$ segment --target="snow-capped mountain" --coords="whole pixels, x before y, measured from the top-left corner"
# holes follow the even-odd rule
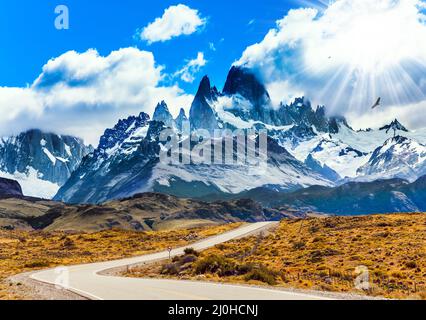
[[[74,203],[96,203],[131,196],[137,193],[152,191],[166,193],[184,197],[198,198],[234,194],[257,187],[263,186],[279,190],[292,190],[316,184],[323,185],[333,185],[330,181],[320,174],[315,172],[301,162],[296,159],[273,139],[268,139],[268,166],[266,170],[255,165],[217,165],[195,164],[170,164],[161,162],[159,158],[160,151],[164,144],[159,142],[159,136],[161,131],[166,128],[163,122],[149,121],[149,116],[143,113],[136,117],[131,117],[118,123],[115,128],[107,130],[101,141],[111,141],[111,143],[101,143],[99,148],[88,156],[84,158],[80,166],[58,193],[54,199]]]
[[[159,133],[167,127],[180,134],[187,118],[184,109],[174,120],[165,101],[158,104],[152,120],[145,113],[119,121],[114,128],[106,130],[97,149],[83,160],[81,164],[64,186],[59,191],[54,199],[77,203],[96,203],[131,196],[136,193],[152,191],[161,192],[183,197],[211,199],[223,198],[261,188],[278,192],[287,192],[315,185],[336,186],[352,180],[367,181],[384,178],[408,178],[413,181],[425,174],[423,163],[426,131],[409,131],[397,120],[379,130],[354,131],[343,117],[329,116],[322,105],[314,109],[307,98],[298,98],[289,105],[273,106],[266,88],[251,71],[243,67],[233,67],[230,71],[222,92],[212,85],[207,76],[203,78],[190,109],[189,118],[191,130],[204,129],[211,132],[217,129],[266,129],[268,133],[267,169],[248,165],[220,165],[172,164],[160,162],[159,156],[165,145],[159,141]],[[391,139],[392,131],[403,131],[405,138]],[[189,135],[182,134],[179,142],[184,144]],[[238,141],[233,141],[234,147],[238,149]],[[192,148],[197,148],[197,143],[191,142]]]
[[[421,144],[411,139],[401,136],[396,136],[389,139],[381,146],[376,149],[367,163],[358,169],[357,173],[360,178],[367,177],[368,180],[396,178],[396,177],[401,178],[411,181],[415,181],[421,176],[426,175],[426,145]]]
[[[8,137],[4,137],[0,139],[0,177],[18,180],[23,189],[24,195],[48,198],[52,198],[61,186],[67,181],[71,174],[78,166],[82,158],[91,151],[91,147],[86,147],[81,139],[69,136],[62,136],[51,133],[45,133],[39,130],[30,130],[16,136]]]
[[[165,101],[162,101],[162,102],[158,104],[156,108],[153,116],[153,120],[155,121],[162,122],[168,127],[175,128],[177,124],[176,123],[171,114]],[[182,117],[181,115],[178,116]]]
[[[329,134],[319,134],[309,139],[303,139],[299,141],[285,140],[282,143],[297,159],[302,160],[311,158],[316,161],[323,167],[328,167],[338,174],[341,179],[348,178],[354,178],[357,174],[357,169],[368,161],[370,154],[367,152],[363,152],[356,149]]]

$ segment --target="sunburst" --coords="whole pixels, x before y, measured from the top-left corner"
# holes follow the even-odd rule
[[[334,1],[299,1],[301,6],[318,9],[318,15],[312,23],[312,30],[308,36],[301,41],[302,45],[303,64],[295,77],[299,79],[304,76],[314,84],[308,93],[315,102],[328,104],[331,110],[337,112],[343,109],[364,112],[369,109],[378,97],[382,97],[384,107],[419,102],[426,98],[426,83],[419,80],[426,78],[426,41],[426,29],[424,11],[426,4],[425,0],[350,0],[338,0]]]

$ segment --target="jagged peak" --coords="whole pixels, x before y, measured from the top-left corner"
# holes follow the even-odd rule
[[[185,109],[181,108],[179,114],[175,120],[176,125],[179,130],[182,131],[185,122],[188,121],[188,117],[186,115]]]
[[[170,113],[167,103],[163,100],[161,102],[157,104],[154,114],[155,115],[157,113]]]
[[[139,127],[147,126],[150,120],[150,116],[142,111],[138,116],[130,116],[125,119],[120,119],[114,127],[106,129],[104,133],[100,138],[99,147],[98,145],[97,152],[101,150],[106,150],[112,147],[119,141],[124,140],[127,136],[131,134],[132,130],[134,130]]]
[[[155,110],[153,119],[155,120],[155,115],[158,114],[170,114],[170,112],[168,106],[164,100],[157,104],[157,105]]]
[[[171,114],[167,105],[165,101],[163,101],[158,104],[156,108],[153,116],[153,120],[156,121],[163,122],[166,126],[173,127],[175,126],[175,123],[172,114]]]
[[[409,132],[409,130],[403,125],[397,120],[399,119],[396,119],[391,122],[391,123],[380,128],[381,131],[386,130],[386,134],[387,133],[391,130],[397,130],[407,132]]]
[[[140,120],[145,121],[150,121],[151,118],[150,117],[147,113],[143,112],[141,112],[138,117]]]
[[[307,110],[311,110],[314,112],[320,112],[322,108],[324,109],[324,115],[325,113],[325,107],[322,106],[322,107],[318,106],[316,111],[313,109],[310,100],[303,96],[301,97],[297,97],[289,104],[287,104],[281,101],[280,108],[283,109]]]
[[[183,119],[187,119],[187,116],[185,111],[184,108],[181,108],[178,116],[176,119],[176,120]]]
[[[166,108],[168,109],[167,103],[163,100],[157,104],[157,108],[162,107],[162,108]]]
[[[214,99],[214,95],[212,93],[211,83],[209,78],[206,74],[202,79],[199,86],[196,96],[196,98],[205,98],[208,100],[212,100],[213,97]]]
[[[253,71],[246,67],[240,66],[232,66],[228,74],[222,94],[229,95],[239,94],[250,101],[257,103],[263,103],[270,102],[270,97],[264,85],[258,78]]]

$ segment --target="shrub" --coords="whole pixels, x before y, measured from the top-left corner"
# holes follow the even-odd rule
[[[179,262],[181,265],[185,265],[186,264],[195,262],[198,259],[197,256],[190,254],[192,255],[186,255],[180,258]]]
[[[306,246],[306,244],[305,243],[300,241],[301,242],[295,242],[293,245],[293,249],[296,250],[300,250],[305,248]]]
[[[69,249],[71,249],[75,247],[74,241],[73,240],[69,238],[65,238],[64,242],[63,244],[64,248]]]
[[[235,275],[237,270],[236,264],[229,259],[216,255],[211,255],[200,260],[195,263],[195,272],[198,274],[204,274],[208,273],[217,274],[220,276],[226,276]]]
[[[179,268],[176,264],[172,263],[174,264],[168,264],[164,265],[162,269],[161,274],[174,275],[180,274],[179,273]]]
[[[248,273],[255,269],[255,265],[250,263],[246,263],[238,266],[237,271],[239,275],[243,275]]]
[[[413,269],[417,268],[417,263],[413,261],[408,261],[410,262],[406,262],[405,265],[407,268]]]
[[[314,250],[316,251],[312,251],[309,255],[310,256],[308,260],[307,261],[311,263],[319,263],[323,261],[323,253],[319,250]]]
[[[263,266],[259,266],[261,267],[256,268],[251,271],[245,276],[245,280],[248,281],[252,280],[259,281],[266,283],[270,285],[275,285],[276,283],[276,275],[274,272]]]
[[[195,249],[191,248],[188,248],[184,250],[185,255],[192,255],[198,257],[199,255],[199,254]]]
[[[314,225],[312,226],[311,226],[309,230],[311,234],[312,233],[313,235],[313,233],[317,233],[320,229],[319,226],[315,225]]]
[[[26,263],[24,266],[26,268],[40,268],[49,267],[50,265],[51,264],[47,261],[41,260],[37,260],[35,261]]]

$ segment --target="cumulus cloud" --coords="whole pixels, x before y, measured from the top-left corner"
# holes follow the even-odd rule
[[[181,107],[188,108],[193,98],[176,85],[170,86],[163,86],[162,81],[166,75],[162,66],[157,65],[152,53],[132,48],[126,48],[111,52],[108,56],[102,56],[95,50],[91,50],[81,53],[70,51],[47,62],[40,75],[31,86],[24,88],[0,87],[0,109],[2,113],[0,120],[0,136],[14,134],[34,127],[59,133],[80,136],[90,143],[97,144],[98,138],[106,128],[114,125],[119,118],[123,118],[143,111],[151,114],[159,100],[165,99],[170,106],[171,111],[177,115]]]
[[[179,4],[175,6],[171,6],[165,10],[163,16],[155,19],[155,21],[151,23],[143,29],[140,35],[141,39],[146,41],[151,44],[155,42],[164,42],[170,40],[175,37],[192,34],[201,28],[206,24],[206,19],[201,17],[198,11],[182,4]]]
[[[195,75],[201,70],[201,68],[207,64],[207,60],[205,60],[203,52],[199,52],[196,58],[188,61],[186,65],[180,70],[175,73],[176,74],[174,75],[179,77],[184,81],[188,83],[193,83],[195,79]]]
[[[411,123],[418,123],[414,108],[426,100],[426,21],[424,13],[425,7],[425,0],[337,0],[332,2],[323,10],[308,7],[290,10],[284,18],[278,21],[276,27],[270,30],[261,42],[248,47],[236,64],[243,64],[256,70],[266,82],[274,101],[303,94],[317,104],[325,104],[331,113],[363,116],[371,107],[378,97],[382,98],[383,108],[389,112],[399,110],[398,114],[412,114]],[[423,124],[426,119],[426,113],[423,112]]]

